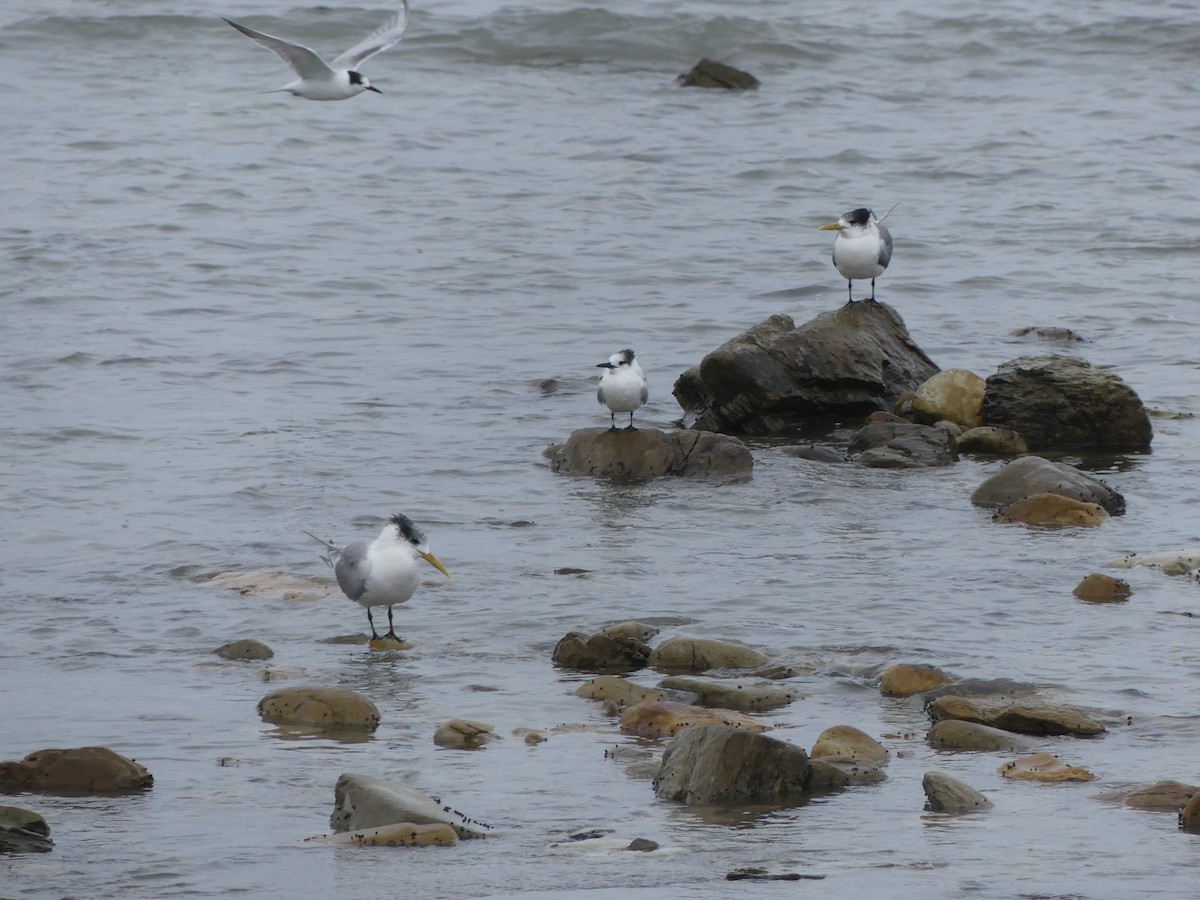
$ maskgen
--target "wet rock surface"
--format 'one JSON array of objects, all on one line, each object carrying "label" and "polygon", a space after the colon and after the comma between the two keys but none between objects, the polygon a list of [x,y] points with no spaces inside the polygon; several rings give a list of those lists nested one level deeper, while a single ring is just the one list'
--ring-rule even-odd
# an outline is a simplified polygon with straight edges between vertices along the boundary
[{"label": "wet rock surface", "polygon": [[760,82],[755,76],[726,64],[703,57],[691,70],[678,76],[677,82],[684,87],[719,88],[729,90],[749,90],[757,88]]},{"label": "wet rock surface", "polygon": [[654,779],[654,790],[658,797],[690,804],[703,804],[719,802],[777,800],[795,796],[803,791],[810,774],[808,757],[803,749],[771,737],[721,725],[691,726],[679,733],[665,751],[658,776]]},{"label": "wet rock surface", "polygon": [[1024,438],[1031,450],[1095,448],[1145,449],[1150,445],[1153,435],[1148,415],[1136,393],[1116,374],[1093,366],[1082,358],[1064,356],[1019,357],[1002,365],[987,380],[982,410],[985,424],[1012,427]]},{"label": "wet rock surface", "polygon": [[106,793],[127,793],[152,788],[154,779],[146,767],[105,747],[92,746],[66,749],[53,748],[36,751],[27,755],[20,761],[0,762],[0,789],[11,791],[26,791],[73,794]]},{"label": "wet rock surface", "polygon": [[945,428],[906,423],[874,422],[863,427],[851,440],[847,451],[853,461],[872,468],[918,468],[951,465],[956,459],[954,438]]},{"label": "wet rock surface", "polygon": [[798,327],[788,315],[776,314],[714,350],[677,380],[673,392],[693,427],[736,434],[769,434],[787,431],[815,420],[863,416],[876,409],[890,410],[902,394],[913,391],[939,370],[935,364],[915,345],[898,313],[886,304],[859,302],[822,314]]},{"label": "wet rock surface", "polygon": [[279,689],[263,697],[257,705],[259,715],[266,722],[278,725],[308,727],[330,730],[346,729],[351,730],[374,731],[380,723],[380,711],[369,699],[352,690],[317,686],[298,686]]},{"label": "wet rock surface", "polygon": [[992,808],[993,804],[982,793],[963,782],[945,773],[930,770],[923,776],[922,787],[926,796],[928,808],[933,811],[948,813],[962,813]]},{"label": "wet rock surface", "polygon": [[470,818],[438,800],[410,786],[359,773],[343,773],[335,784],[334,809],[330,818],[330,826],[336,833],[349,832],[401,823],[450,826],[459,838],[481,837],[492,831],[492,826]]},{"label": "wet rock surface", "polygon": [[1040,493],[1052,493],[1086,503],[1096,503],[1114,517],[1125,513],[1125,500],[1121,495],[1104,482],[1065,463],[1056,463],[1033,455],[1014,459],[976,488],[971,497],[972,504],[989,509],[1000,510],[1016,502]]},{"label": "wet rock surface", "polygon": [[574,431],[564,444],[552,446],[547,451],[553,471],[564,474],[602,476],[624,479],[641,480],[664,476],[709,477],[745,479],[753,473],[753,460],[748,448],[738,438],[703,430],[691,430],[667,432],[650,429],[626,429],[590,428]]}]

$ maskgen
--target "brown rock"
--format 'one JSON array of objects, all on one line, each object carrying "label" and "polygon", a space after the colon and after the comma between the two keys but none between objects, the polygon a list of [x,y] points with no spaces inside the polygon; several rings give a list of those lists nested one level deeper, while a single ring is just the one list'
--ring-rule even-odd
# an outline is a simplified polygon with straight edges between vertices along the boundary
[{"label": "brown rock", "polygon": [[858,784],[873,784],[886,780],[886,774],[881,765],[867,762],[858,758],[846,756],[823,756],[810,759],[812,773],[807,787],[810,791],[815,792],[839,789]]},{"label": "brown rock", "polygon": [[1191,785],[1171,780],[1163,780],[1147,787],[1132,791],[1124,797],[1124,804],[1135,809],[1166,812],[1170,811],[1181,812],[1195,795],[1200,792],[1200,786]]},{"label": "brown rock", "polygon": [[861,465],[876,468],[911,468],[945,466],[956,461],[954,437],[947,429],[918,424],[877,422],[863,426],[852,438],[847,449],[851,459]]},{"label": "brown rock", "polygon": [[150,788],[153,784],[153,777],[144,766],[105,747],[84,747],[65,749],[45,749],[28,754],[22,761],[0,762],[0,789],[15,791],[23,790],[56,793],[114,793],[135,791]]},{"label": "brown rock", "polygon": [[934,722],[946,719],[959,719],[1026,734],[1047,735],[1073,734],[1079,736],[1092,736],[1103,732],[1106,728],[1078,711],[1066,706],[1036,706],[1021,704],[975,703],[957,695],[944,695],[926,703],[926,710]]},{"label": "brown rock", "polygon": [[1001,426],[981,426],[964,431],[959,437],[956,444],[958,452],[994,455],[1019,455],[1027,453],[1029,449],[1023,438],[1013,429]]},{"label": "brown rock", "polygon": [[1127,600],[1133,593],[1128,582],[1100,573],[1092,573],[1085,577],[1076,587],[1073,592],[1074,596],[1086,602],[1098,603],[1119,602]]},{"label": "brown rock", "polygon": [[692,86],[708,88],[720,88],[730,90],[739,90],[756,89],[760,82],[755,76],[723,63],[703,57],[689,72],[679,75],[676,80],[682,86]]},{"label": "brown rock", "polygon": [[1054,493],[1086,503],[1098,503],[1112,516],[1125,514],[1125,500],[1121,495],[1099,479],[1092,477],[1065,463],[1057,463],[1035,456],[1024,456],[1007,463],[1001,470],[982,483],[972,494],[970,503],[985,508],[999,510],[1022,499],[1041,493]]},{"label": "brown rock", "polygon": [[816,759],[826,757],[846,757],[870,764],[881,765],[886,763],[890,754],[883,745],[862,731],[851,726],[841,725],[825,729],[818,737],[811,750],[811,758]]},{"label": "brown rock", "polygon": [[577,671],[608,673],[634,671],[646,667],[651,650],[637,638],[599,633],[588,635],[573,630],[563,637],[554,648],[551,661],[562,668]]},{"label": "brown rock", "polygon": [[674,702],[662,702],[647,700],[625,709],[620,718],[620,729],[623,733],[657,739],[673,735],[691,725],[719,725],[733,727],[755,732],[764,732],[768,727],[745,715],[731,710],[712,709]]},{"label": "brown rock", "polygon": [[1030,742],[1017,734],[990,726],[958,719],[943,719],[932,726],[927,735],[927,740],[930,745],[942,749],[993,751],[1023,751],[1031,749]]},{"label": "brown rock", "polygon": [[682,636],[675,636],[664,641],[654,648],[649,657],[648,664],[656,669],[676,671],[701,672],[713,669],[746,669],[764,665],[769,658],[759,651],[741,644],[716,639]]},{"label": "brown rock", "polygon": [[1048,782],[1085,782],[1094,780],[1095,775],[1081,767],[1065,765],[1059,758],[1048,752],[1042,751],[1001,765],[997,770],[1001,776],[1009,779]]},{"label": "brown rock", "polygon": [[747,478],[752,474],[753,462],[749,449],[737,438],[708,431],[691,430],[668,432],[651,429],[637,429],[588,428],[574,431],[565,444],[555,445],[546,451],[553,471],[565,474],[600,476],[638,480],[670,475]]},{"label": "brown rock", "polygon": [[424,824],[401,822],[387,825],[344,832],[307,839],[305,844],[348,844],[362,846],[448,846],[457,842],[457,834],[450,825],[440,823]]},{"label": "brown rock", "polygon": [[952,677],[937,667],[926,665],[896,664],[886,668],[881,677],[880,688],[882,695],[898,697],[908,697],[954,681]]},{"label": "brown rock", "polygon": [[580,685],[574,692],[576,696],[598,701],[614,701],[622,707],[636,704],[646,700],[665,701],[671,696],[666,692],[643,686],[616,675],[602,674]]},{"label": "brown rock", "polygon": [[789,704],[798,696],[795,692],[782,689],[769,684],[757,683],[735,679],[722,679],[693,676],[673,676],[663,680],[660,685],[666,689],[698,695],[700,705],[749,712],[761,712],[780,708]]},{"label": "brown rock", "polygon": [[461,719],[454,719],[438,727],[433,738],[435,744],[451,749],[478,750],[490,741],[501,739],[495,733],[492,725],[476,721]]},{"label": "brown rock", "polygon": [[923,777],[922,786],[927,798],[927,807],[933,811],[949,813],[960,813],[992,808],[993,804],[983,794],[961,781],[941,772],[929,771]]},{"label": "brown rock", "polygon": [[242,639],[225,644],[213,651],[218,655],[228,660],[264,660],[272,658],[274,654],[270,647],[256,640],[248,639]]},{"label": "brown rock", "polygon": [[1097,526],[1110,517],[1100,504],[1084,502],[1052,493],[1040,493],[1020,500],[1001,509],[994,517],[994,521],[1003,524],[1024,524],[1032,526],[1052,528]]},{"label": "brown rock", "polygon": [[348,729],[374,731],[378,726],[381,717],[378,708],[368,699],[353,690],[312,686],[299,686],[279,689],[263,697],[257,707],[260,717],[267,722],[280,725],[315,727],[323,729]]},{"label": "brown rock", "polygon": [[966,428],[982,426],[982,404],[986,383],[983,378],[965,369],[947,369],[935,374],[918,387],[912,398],[912,410],[918,421],[929,424],[945,419]]},{"label": "brown rock", "polygon": [[686,728],[673,740],[664,753],[658,775],[654,778],[654,791],[659,798],[694,804],[776,801],[799,794],[804,788],[810,774],[808,758],[803,749],[782,741],[736,728],[716,725],[704,725]]}]

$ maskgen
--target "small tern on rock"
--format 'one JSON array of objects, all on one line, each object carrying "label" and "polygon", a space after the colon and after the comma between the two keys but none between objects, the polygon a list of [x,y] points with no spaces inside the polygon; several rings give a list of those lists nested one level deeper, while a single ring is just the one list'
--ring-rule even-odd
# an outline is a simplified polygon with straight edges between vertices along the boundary
[{"label": "small tern on rock", "polygon": [[874,291],[875,279],[885,271],[890,261],[893,243],[890,233],[869,208],[858,208],[845,213],[835,222],[821,226],[819,230],[839,232],[834,242],[832,256],[833,262],[838,271],[848,282],[849,303],[853,303],[852,280],[871,278],[871,301],[875,302]]},{"label": "small tern on rock", "polygon": [[605,370],[602,374],[597,393],[598,402],[609,407],[612,424],[611,430],[616,431],[615,414],[619,412],[629,414],[628,430],[635,430],[633,424],[633,413],[648,401],[647,381],[632,349],[626,349],[610,356],[607,362],[601,363],[596,366]]},{"label": "small tern on rock", "polygon": [[382,94],[356,68],[375,55],[395,45],[405,33],[409,19],[408,0],[402,0],[403,6],[402,12],[372,34],[327,64],[317,53],[307,47],[256,31],[231,20],[223,19],[230,25],[260,45],[276,53],[295,71],[299,78],[284,87],[267,92],[287,92],[306,99],[321,101],[346,100],[367,90]]},{"label": "small tern on rock", "polygon": [[354,542],[343,549],[310,533],[304,532],[327,547],[330,554],[324,558],[333,568],[339,585],[348,597],[366,608],[373,640],[379,639],[373,623],[371,607],[387,606],[389,629],[386,636],[399,640],[394,631],[392,606],[407,602],[415,592],[419,582],[418,559],[424,559],[450,579],[450,573],[432,552],[422,531],[406,515],[398,514],[392,517],[376,539]]}]

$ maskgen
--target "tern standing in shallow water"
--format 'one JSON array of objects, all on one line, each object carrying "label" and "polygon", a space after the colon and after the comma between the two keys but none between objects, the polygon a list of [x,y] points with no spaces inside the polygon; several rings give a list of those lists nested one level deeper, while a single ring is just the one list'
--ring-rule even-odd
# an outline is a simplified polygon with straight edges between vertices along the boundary
[{"label": "tern standing in shallow water", "polygon": [[839,232],[834,242],[832,256],[835,267],[848,282],[849,303],[853,303],[852,280],[870,278],[872,291],[870,301],[874,302],[875,278],[882,274],[888,266],[892,253],[892,238],[888,230],[869,208],[859,208],[845,213],[835,222],[821,226],[819,230]]},{"label": "tern standing in shallow water", "polygon": [[397,514],[392,517],[376,539],[355,542],[343,549],[310,533],[304,532],[326,546],[330,552],[326,560],[334,569],[338,584],[348,597],[366,608],[373,640],[379,639],[373,623],[371,607],[387,606],[389,629],[386,636],[399,640],[394,631],[392,607],[410,600],[419,583],[419,559],[424,559],[450,579],[450,573],[431,551],[423,532],[405,515]]},{"label": "tern standing in shallow water", "polygon": [[618,430],[615,424],[615,413],[629,413],[629,430],[635,430],[633,424],[633,413],[648,401],[647,381],[632,349],[626,349],[610,356],[607,362],[601,363],[596,366],[605,370],[602,374],[597,393],[598,402],[609,407],[613,431]]},{"label": "tern standing in shallow water", "polygon": [[300,78],[281,88],[266,92],[286,92],[309,100],[328,101],[349,99],[365,91],[380,93],[356,68],[365,61],[396,44],[407,30],[409,17],[408,0],[402,0],[403,6],[402,12],[372,34],[327,64],[319,55],[307,47],[256,31],[228,19],[223,20],[260,45],[274,52],[292,68]]}]

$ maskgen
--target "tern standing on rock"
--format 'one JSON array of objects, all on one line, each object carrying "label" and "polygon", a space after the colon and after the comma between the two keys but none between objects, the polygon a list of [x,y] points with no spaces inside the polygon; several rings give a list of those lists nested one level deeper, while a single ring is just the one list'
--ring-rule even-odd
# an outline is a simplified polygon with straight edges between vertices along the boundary
[{"label": "tern standing on rock", "polygon": [[870,278],[872,291],[869,300],[874,303],[875,278],[882,274],[888,266],[892,253],[892,238],[889,231],[877,218],[870,208],[858,208],[845,213],[835,222],[821,226],[819,230],[838,232],[833,245],[833,262],[838,271],[848,282],[849,303],[853,303],[852,281]]},{"label": "tern standing on rock", "polygon": [[611,430],[616,431],[615,413],[629,413],[629,430],[635,430],[633,424],[633,413],[648,401],[647,381],[632,349],[626,349],[610,356],[608,361],[596,365],[605,370],[602,374],[597,393],[598,402],[609,407],[612,424]]},{"label": "tern standing on rock", "polygon": [[450,573],[431,551],[423,532],[406,515],[398,514],[392,517],[376,539],[354,542],[343,549],[310,533],[304,532],[326,546],[330,553],[325,559],[334,569],[338,584],[348,597],[366,608],[373,640],[380,639],[374,627],[371,607],[387,606],[389,629],[386,636],[398,640],[393,624],[393,606],[407,602],[419,586],[419,559],[424,559],[450,579]]},{"label": "tern standing on rock", "polygon": [[399,42],[408,27],[409,13],[407,0],[403,0],[402,12],[369,36],[327,64],[319,55],[307,47],[251,29],[228,19],[223,20],[260,45],[275,52],[300,78],[281,88],[266,92],[287,92],[307,100],[328,101],[349,99],[365,91],[380,93],[357,69],[362,63]]}]

